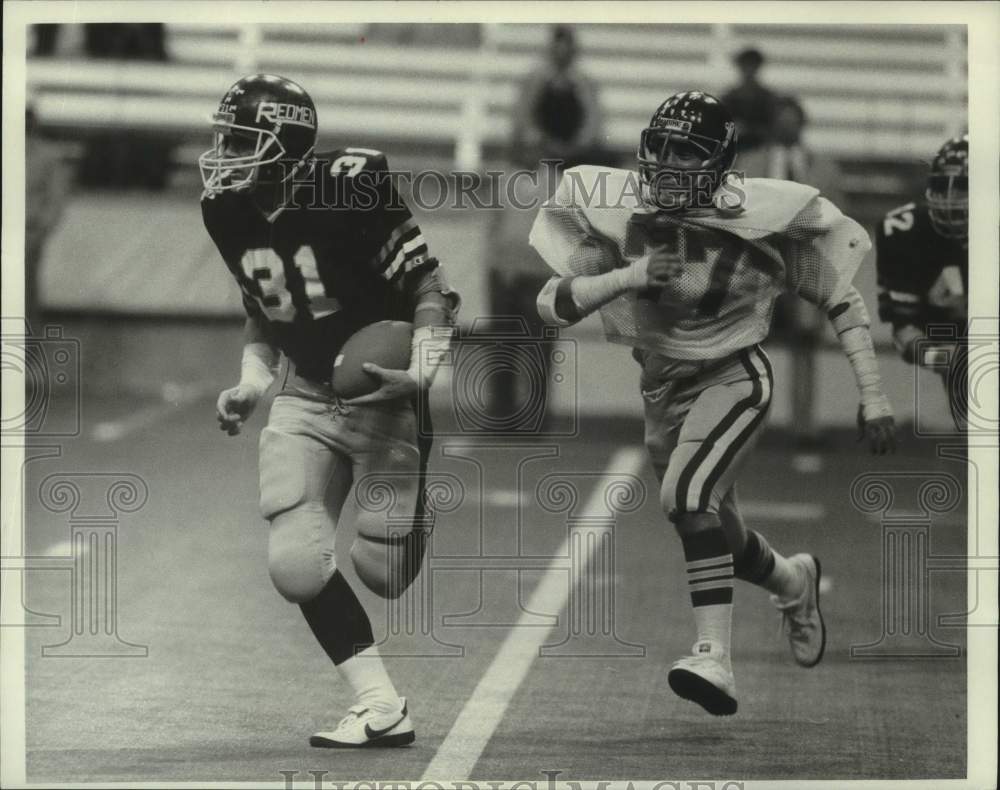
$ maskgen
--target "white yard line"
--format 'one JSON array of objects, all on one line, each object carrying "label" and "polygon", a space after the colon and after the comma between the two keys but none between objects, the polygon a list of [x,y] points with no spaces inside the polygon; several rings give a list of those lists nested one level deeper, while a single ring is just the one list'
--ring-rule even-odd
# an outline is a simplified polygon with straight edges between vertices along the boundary
[{"label": "white yard line", "polygon": [[[540,627],[534,623],[534,615],[522,614],[519,623],[512,628],[500,649],[463,708],[423,775],[424,780],[462,780],[467,779],[504,715],[510,701],[523,681],[540,649],[548,639],[551,627]],[[568,585],[564,560],[554,561],[533,592],[525,608],[527,612],[561,612],[566,605],[570,590],[576,583],[591,559],[589,554],[583,562],[574,564]],[[617,451],[597,483],[581,515],[585,521],[587,516],[598,516],[606,512],[604,504],[604,488],[610,476],[622,474],[639,475],[644,467],[645,457],[642,450],[631,448]],[[568,541],[556,552],[556,557],[569,556],[570,548]],[[601,546],[600,541],[587,541],[593,547]]]},{"label": "white yard line", "polygon": [[201,385],[173,386],[164,390],[164,401],[137,410],[118,419],[96,423],[90,431],[90,439],[99,442],[112,442],[120,440],[131,434],[156,424],[172,415],[179,407],[188,405],[196,401],[208,391]]},{"label": "white yard line", "polygon": [[764,522],[773,521],[784,521],[803,522],[820,520],[826,516],[826,508],[822,504],[791,502],[782,502],[762,500],[741,500],[738,504],[741,515],[748,519]]}]

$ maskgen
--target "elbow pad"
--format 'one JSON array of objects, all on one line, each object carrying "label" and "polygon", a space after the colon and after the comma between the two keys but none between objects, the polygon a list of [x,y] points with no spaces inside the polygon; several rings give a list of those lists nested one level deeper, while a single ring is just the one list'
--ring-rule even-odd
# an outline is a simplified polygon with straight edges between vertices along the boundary
[{"label": "elbow pad", "polygon": [[545,283],[536,300],[536,305],[539,315],[545,323],[565,327],[576,323],[584,317],[572,297],[571,283],[573,278],[567,278],[553,277]]}]

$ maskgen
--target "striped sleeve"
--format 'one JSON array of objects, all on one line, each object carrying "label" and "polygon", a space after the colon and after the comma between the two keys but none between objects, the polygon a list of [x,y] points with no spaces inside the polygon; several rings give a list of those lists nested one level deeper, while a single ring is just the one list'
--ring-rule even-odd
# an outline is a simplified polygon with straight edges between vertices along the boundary
[{"label": "striped sleeve", "polygon": [[393,282],[426,262],[428,258],[428,247],[420,228],[415,219],[407,211],[404,218],[400,212],[400,221],[391,229],[385,242],[375,255],[371,264],[388,281]]}]

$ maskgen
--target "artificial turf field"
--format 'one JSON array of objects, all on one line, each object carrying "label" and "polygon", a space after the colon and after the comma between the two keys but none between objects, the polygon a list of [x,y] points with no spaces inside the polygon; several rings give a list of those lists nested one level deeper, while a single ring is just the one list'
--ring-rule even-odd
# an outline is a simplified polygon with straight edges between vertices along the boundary
[{"label": "artificial turf field", "polygon": [[[908,646],[931,643],[917,632],[924,611],[931,639],[963,649],[957,658],[852,658],[851,647],[879,642],[883,632],[883,529],[878,516],[863,513],[850,502],[851,483],[863,472],[901,472],[896,508],[913,511],[920,477],[944,473],[965,481],[964,464],[936,458],[936,445],[905,434],[898,456],[873,460],[846,436],[834,435],[815,463],[796,463],[778,433],[767,435],[739,480],[747,521],[786,554],[806,550],[819,556],[832,586],[822,600],[830,637],[824,662],[810,671],[794,666],[765,592],[737,582],[733,656],[740,709],[731,719],[714,718],[674,696],[665,683],[670,662],[690,649],[693,633],[679,542],[660,514],[654,480],[641,455],[639,424],[583,421],[578,438],[476,447],[468,440],[440,439],[431,456],[432,473],[460,488],[460,503],[438,519],[433,550],[421,577],[434,594],[429,608],[408,593],[401,606],[425,624],[410,636],[390,627],[385,603],[366,592],[362,595],[398,690],[408,698],[418,737],[409,749],[345,752],[310,749],[310,733],[333,727],[352,701],[297,610],[273,590],[266,571],[266,528],[256,512],[256,438],[264,417],[258,414],[244,435],[230,440],[216,429],[211,399],[176,406],[121,400],[84,401],[82,435],[63,444],[60,456],[35,460],[25,467],[26,554],[49,557],[49,568],[24,573],[30,622],[26,640],[26,774],[29,782],[283,781],[284,772],[326,771],[325,780],[499,778],[544,780],[544,771],[560,771],[560,779],[717,777],[735,779],[958,778],[966,771],[966,671],[963,627],[943,627],[938,617],[967,611],[964,572],[929,572],[929,587],[909,621]],[[117,633],[122,641],[149,648],[145,657],[43,657],[42,646],[64,643],[83,619],[72,611],[69,563],[51,559],[69,552],[69,515],[42,507],[38,490],[49,474],[137,474],[149,488],[144,506],[121,517],[117,530]],[[608,573],[589,579],[589,591],[553,609],[532,609],[535,594],[569,533],[567,513],[539,505],[538,488],[547,475],[563,475],[580,496],[570,519],[590,515],[614,458],[619,473],[634,471],[645,490],[643,504],[614,521],[612,555],[594,559]],[[934,557],[965,554],[965,496],[951,511],[932,520],[929,550]],[[480,732],[451,731],[462,713]]]}]

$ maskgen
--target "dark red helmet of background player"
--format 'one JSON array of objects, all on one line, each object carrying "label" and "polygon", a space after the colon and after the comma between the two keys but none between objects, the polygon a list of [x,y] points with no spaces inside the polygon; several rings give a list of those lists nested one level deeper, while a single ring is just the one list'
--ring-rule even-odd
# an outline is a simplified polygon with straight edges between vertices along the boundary
[{"label": "dark red helmet of background player", "polygon": [[948,140],[938,151],[931,165],[925,196],[928,206],[928,212],[933,226],[938,233],[948,238],[965,239],[968,234],[968,134]]},{"label": "dark red helmet of background player", "polygon": [[[730,113],[718,99],[704,92],[690,91],[676,94],[660,105],[641,134],[637,157],[641,181],[646,188],[648,197],[658,208],[669,211],[682,209],[695,205],[714,194],[735,162],[737,137],[735,123]],[[687,158],[698,163],[680,165],[666,161],[670,150],[694,155]]]},{"label": "dark red helmet of background player", "polygon": [[303,166],[315,147],[317,134],[317,115],[314,103],[306,91],[295,82],[276,75],[256,74],[241,79],[226,92],[212,118],[215,145],[198,158],[205,189],[210,193],[231,190],[251,190],[261,183],[280,183],[291,178],[295,171]]}]

